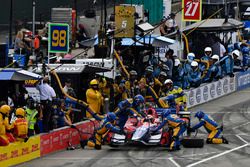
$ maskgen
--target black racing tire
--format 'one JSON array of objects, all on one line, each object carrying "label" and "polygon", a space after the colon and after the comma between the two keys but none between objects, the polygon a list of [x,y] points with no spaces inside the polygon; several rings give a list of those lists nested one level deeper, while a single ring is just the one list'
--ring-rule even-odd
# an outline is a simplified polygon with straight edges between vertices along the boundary
[{"label": "black racing tire", "polygon": [[183,147],[188,148],[203,148],[204,146],[204,139],[193,138],[190,138],[186,139],[182,139],[181,144],[182,142]]},{"label": "black racing tire", "polygon": [[116,148],[120,146],[118,145],[116,145],[112,143],[110,143],[109,146],[113,148]]}]

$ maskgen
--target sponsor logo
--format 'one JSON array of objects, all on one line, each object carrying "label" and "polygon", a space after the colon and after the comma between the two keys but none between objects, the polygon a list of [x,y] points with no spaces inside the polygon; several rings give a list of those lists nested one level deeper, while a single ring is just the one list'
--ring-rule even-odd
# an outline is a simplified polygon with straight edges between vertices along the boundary
[{"label": "sponsor logo", "polygon": [[203,90],[203,100],[206,101],[208,100],[208,86],[205,86]]},{"label": "sponsor logo", "polygon": [[245,74],[247,75],[243,75],[238,78],[238,88],[246,86],[250,84],[250,74]]},{"label": "sponsor logo", "polygon": [[235,83],[234,78],[230,78],[230,90],[233,91],[235,90]]},{"label": "sponsor logo", "polygon": [[199,103],[201,102],[201,89],[199,87],[196,92],[196,102]]},{"label": "sponsor logo", "polygon": [[11,158],[19,157],[18,156],[18,150],[15,150],[11,151]]},{"label": "sponsor logo", "polygon": [[8,159],[7,154],[8,153],[2,153],[4,154],[0,154],[0,161],[5,160],[7,160]]},{"label": "sponsor logo", "polygon": [[81,62],[84,64],[88,65],[101,67],[104,66],[104,63],[100,62]]},{"label": "sponsor logo", "polygon": [[22,155],[30,154],[29,153],[29,148],[27,146],[26,148],[22,148]]},{"label": "sponsor logo", "polygon": [[189,102],[191,106],[194,105],[194,92],[195,91],[191,90],[189,96]]},{"label": "sponsor logo", "polygon": [[226,78],[223,83],[223,90],[225,94],[227,94],[229,89],[228,86],[229,86],[229,82],[227,78]]},{"label": "sponsor logo", "polygon": [[211,98],[214,98],[215,96],[215,84],[212,84],[210,88],[210,92]]},{"label": "sponsor logo", "polygon": [[34,144],[33,146],[32,144],[32,152],[34,152],[38,150],[39,150],[39,145],[38,144]]},{"label": "sponsor logo", "polygon": [[73,131],[75,132],[72,132],[72,135],[73,137],[78,136],[78,132],[77,131]]},{"label": "sponsor logo", "polygon": [[36,82],[38,81],[36,80],[27,80],[26,79],[25,84],[26,87],[31,86],[32,87],[33,86],[34,87]]},{"label": "sponsor logo", "polygon": [[45,145],[49,145],[50,143],[50,139],[45,139],[47,140],[44,140],[42,144]]},{"label": "sponsor logo", "polygon": [[53,143],[55,143],[59,141],[59,137],[58,136],[53,138]]},{"label": "sponsor logo", "polygon": [[220,80],[219,82],[218,80],[216,89],[217,91],[217,95],[220,96],[221,96],[222,92],[222,84]]},{"label": "sponsor logo", "polygon": [[62,140],[66,140],[69,139],[69,134],[63,134],[62,139]]}]

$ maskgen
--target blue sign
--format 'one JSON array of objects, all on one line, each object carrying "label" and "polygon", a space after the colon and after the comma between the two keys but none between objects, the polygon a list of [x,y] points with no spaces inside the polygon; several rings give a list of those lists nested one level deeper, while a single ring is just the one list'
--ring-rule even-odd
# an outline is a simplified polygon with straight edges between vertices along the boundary
[{"label": "blue sign", "polygon": [[250,70],[247,71],[243,72],[241,72],[237,73],[236,76],[237,86],[237,90],[242,90],[250,87]]},{"label": "blue sign", "polygon": [[67,24],[60,24],[52,23],[50,24],[49,25],[49,36],[48,47],[48,51],[51,53],[68,53],[69,49],[69,25]]}]

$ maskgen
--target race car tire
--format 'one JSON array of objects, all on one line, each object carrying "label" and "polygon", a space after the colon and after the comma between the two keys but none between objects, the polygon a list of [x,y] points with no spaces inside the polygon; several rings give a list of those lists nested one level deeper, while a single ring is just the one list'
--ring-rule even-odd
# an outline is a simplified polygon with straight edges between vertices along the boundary
[{"label": "race car tire", "polygon": [[110,143],[109,146],[113,148],[116,148],[120,146],[118,145],[116,145],[112,143]]},{"label": "race car tire", "polygon": [[182,142],[183,147],[188,148],[203,148],[204,146],[204,139],[190,138],[186,139],[182,139],[181,144]]}]

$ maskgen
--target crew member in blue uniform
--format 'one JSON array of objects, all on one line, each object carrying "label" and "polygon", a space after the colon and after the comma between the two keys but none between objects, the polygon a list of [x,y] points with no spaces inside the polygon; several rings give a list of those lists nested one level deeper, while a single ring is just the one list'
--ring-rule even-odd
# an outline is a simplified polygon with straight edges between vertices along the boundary
[{"label": "crew member in blue uniform", "polygon": [[143,96],[141,95],[137,95],[133,98],[135,99],[127,99],[122,101],[118,104],[118,108],[115,111],[115,113],[118,119],[118,121],[117,125],[118,125],[120,129],[124,129],[123,128],[127,120],[129,115],[135,115],[140,117],[145,116],[143,110],[142,112],[142,108],[143,106],[145,101]]},{"label": "crew member in blue uniform", "polygon": [[221,126],[220,128],[218,125],[210,116],[206,114],[202,111],[198,111],[195,115],[199,120],[200,122],[191,128],[190,131],[192,132],[201,127],[204,126],[204,127],[208,133],[207,142],[209,144],[220,144],[225,143],[223,144],[228,144],[228,140],[226,139],[222,136],[221,138],[219,137],[222,131],[223,131],[223,127]]},{"label": "crew member in blue uniform", "polygon": [[173,129],[173,134],[172,139],[169,150],[171,151],[178,150],[180,149],[180,145],[181,145],[179,138],[186,130],[186,122],[178,117],[176,114],[171,114],[171,110],[167,109],[162,113],[163,122],[162,120],[162,122],[158,127],[153,130],[153,132],[156,132],[162,128],[166,125],[168,125],[168,127]]},{"label": "crew member in blue uniform", "polygon": [[[89,146],[89,147],[93,147],[98,150],[100,150],[103,141],[102,141],[106,134],[108,134],[108,132],[112,132],[120,134],[121,134],[125,133],[119,128],[115,126],[116,115],[114,113],[110,112],[109,112],[106,116],[101,123],[99,128],[98,129],[95,133],[93,139],[87,140],[89,141],[85,140],[83,144]],[[83,145],[82,147],[84,148]]]}]

